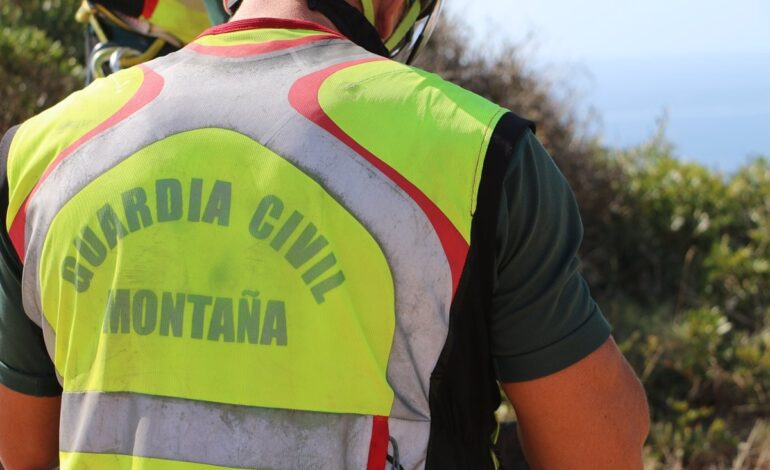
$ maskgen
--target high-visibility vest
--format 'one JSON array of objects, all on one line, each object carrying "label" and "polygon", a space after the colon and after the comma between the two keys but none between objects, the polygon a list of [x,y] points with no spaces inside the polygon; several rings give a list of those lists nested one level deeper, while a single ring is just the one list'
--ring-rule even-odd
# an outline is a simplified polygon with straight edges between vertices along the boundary
[{"label": "high-visibility vest", "polygon": [[[438,467],[442,457],[460,469],[492,466],[489,448],[495,387],[487,360],[454,377],[452,361],[485,337],[481,313],[454,316],[467,305],[476,305],[488,283],[473,276],[474,249],[469,249],[487,148],[503,109],[435,76],[373,55],[319,26],[296,21],[250,20],[219,26],[177,53],[102,79],[21,126],[12,142],[8,160],[9,202],[6,227],[23,264],[24,311],[41,327],[63,387],[60,440],[62,469],[100,468],[195,469],[234,468],[314,469],[319,468],[381,469],[396,456],[403,468]],[[477,405],[462,399],[475,390],[485,396],[485,416],[470,426]]]}]

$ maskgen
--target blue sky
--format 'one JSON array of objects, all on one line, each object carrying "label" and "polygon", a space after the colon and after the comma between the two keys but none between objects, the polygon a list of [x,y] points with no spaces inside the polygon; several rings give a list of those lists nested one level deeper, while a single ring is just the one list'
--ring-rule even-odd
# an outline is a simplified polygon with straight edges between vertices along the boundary
[{"label": "blue sky", "polygon": [[713,168],[729,172],[737,168],[748,156],[762,154],[770,156],[770,0],[756,0],[537,0],[528,2],[513,0],[485,0],[478,2],[447,0],[447,12],[464,18],[470,25],[477,45],[493,49],[505,41],[523,44],[524,57],[545,76],[574,90],[579,109],[594,107],[602,118],[597,125],[607,144],[629,146],[642,142],[654,131],[657,117],[667,114],[669,135],[682,158],[699,161]]},{"label": "blue sky", "polygon": [[510,0],[485,0],[479,1],[447,0],[447,12],[461,14],[476,28],[477,36],[493,43],[505,37],[519,41],[534,32],[539,53],[547,60],[611,59],[626,58],[650,58],[741,53],[770,53],[770,3],[766,0],[539,0],[530,1]]}]

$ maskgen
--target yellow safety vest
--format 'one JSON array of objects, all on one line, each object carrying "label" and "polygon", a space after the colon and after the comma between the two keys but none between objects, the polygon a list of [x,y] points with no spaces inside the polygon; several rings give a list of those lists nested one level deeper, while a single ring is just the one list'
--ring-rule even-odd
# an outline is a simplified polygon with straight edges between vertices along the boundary
[{"label": "yellow safety vest", "polygon": [[374,56],[328,30],[302,22],[253,20],[216,27],[178,53],[104,78],[21,126],[11,145],[8,164],[9,187],[8,232],[24,264],[23,291],[26,312],[41,328],[62,383],[61,468],[217,469],[222,468],[382,468],[396,445],[403,468],[417,468],[425,463],[431,426],[430,377],[447,339],[450,309],[466,263],[481,171],[492,130],[505,110],[431,74]]}]

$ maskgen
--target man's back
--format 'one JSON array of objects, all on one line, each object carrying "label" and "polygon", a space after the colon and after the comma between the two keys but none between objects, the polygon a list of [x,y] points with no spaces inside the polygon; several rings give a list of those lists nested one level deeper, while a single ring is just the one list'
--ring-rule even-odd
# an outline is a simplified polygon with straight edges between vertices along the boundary
[{"label": "man's back", "polygon": [[[432,76],[374,56],[330,31],[307,23],[257,20],[231,23],[210,33],[176,54],[110,77],[25,124],[15,135],[8,163],[10,194],[8,221],[10,238],[24,261],[25,312],[42,327],[63,386],[61,451],[63,468],[131,466],[137,459],[154,469],[153,458],[241,468],[381,468],[389,448],[407,469],[425,462],[431,425],[430,378],[449,335],[449,314],[468,255],[472,218],[491,130],[504,112],[498,107]],[[78,120],[84,109],[92,111],[88,124]]]}]

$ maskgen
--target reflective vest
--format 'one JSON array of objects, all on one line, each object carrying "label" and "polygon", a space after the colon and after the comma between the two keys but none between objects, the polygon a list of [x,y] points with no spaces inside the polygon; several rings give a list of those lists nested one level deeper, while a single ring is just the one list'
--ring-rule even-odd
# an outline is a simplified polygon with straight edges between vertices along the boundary
[{"label": "reflective vest", "polygon": [[102,79],[21,126],[11,145],[8,162],[9,196],[7,230],[24,266],[22,285],[25,311],[41,328],[63,386],[60,445],[62,469],[103,468],[192,469],[237,468],[306,469],[327,468],[382,469],[396,461],[404,468],[491,468],[489,449],[497,391],[483,347],[486,335],[480,310],[489,280],[475,275],[478,255],[494,243],[470,245],[479,197],[487,197],[479,188],[492,131],[504,112],[500,107],[432,75],[372,55],[318,25],[293,21],[249,20],[216,27],[180,52]]}]

